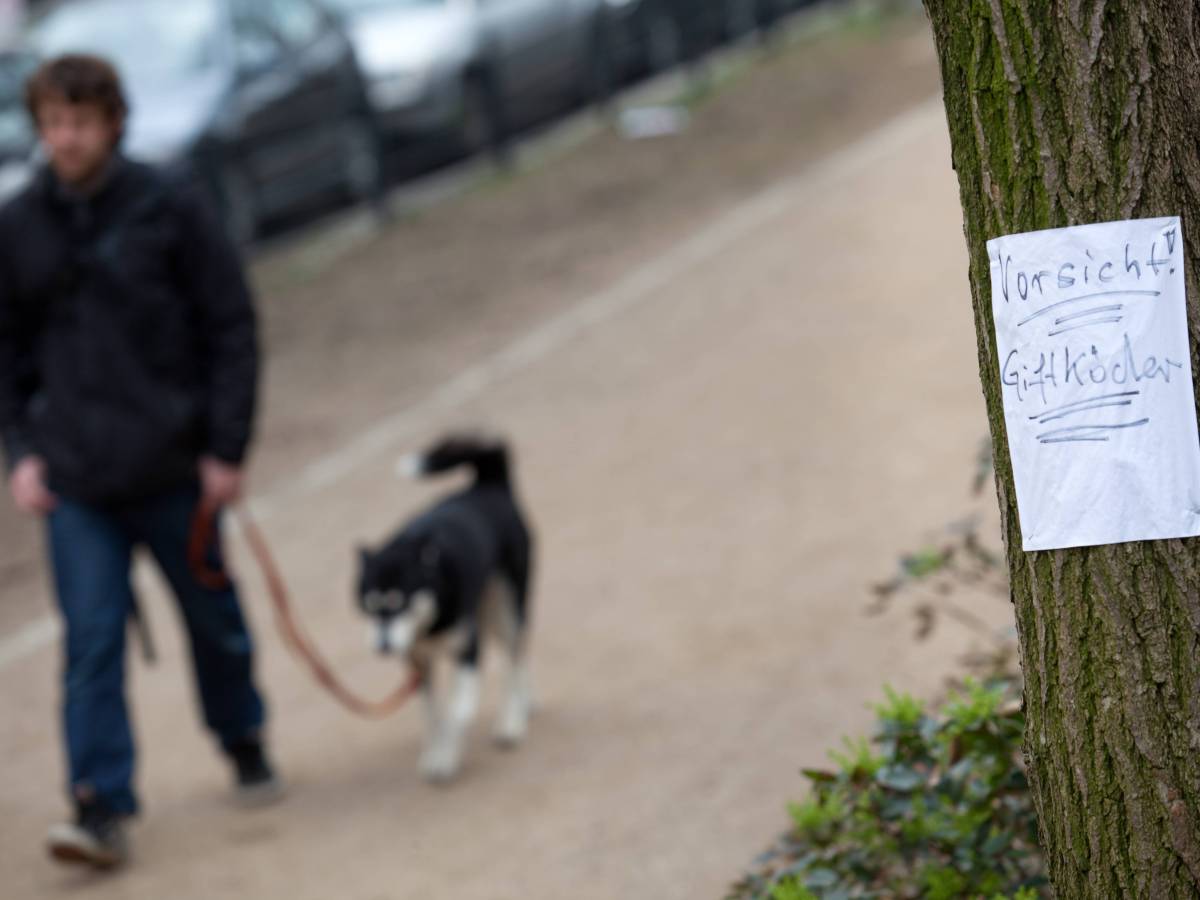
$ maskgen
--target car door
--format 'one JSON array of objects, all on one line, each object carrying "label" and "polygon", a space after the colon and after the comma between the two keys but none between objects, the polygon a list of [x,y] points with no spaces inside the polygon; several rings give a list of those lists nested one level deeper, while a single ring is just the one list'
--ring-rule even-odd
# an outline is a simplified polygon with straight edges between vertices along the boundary
[{"label": "car door", "polygon": [[538,111],[567,88],[573,65],[572,57],[578,48],[563,45],[564,39],[570,40],[573,15],[573,0],[478,0],[481,18],[508,106],[521,118],[523,113]]},{"label": "car door", "polygon": [[314,184],[330,184],[340,180],[343,167],[344,131],[352,122],[367,117],[367,104],[349,43],[332,19],[310,0],[266,0],[274,28],[281,35],[295,78],[295,89],[292,99],[296,124],[296,169],[302,178]]},{"label": "car door", "polygon": [[241,129],[223,179],[239,188],[253,191],[255,208],[261,213],[276,212],[282,205],[283,186],[303,171],[304,148],[298,135],[303,132],[304,118],[296,102],[299,89],[296,69],[288,57],[288,50],[276,28],[267,0],[240,0],[232,5],[232,32],[235,68],[235,85],[232,100]]}]

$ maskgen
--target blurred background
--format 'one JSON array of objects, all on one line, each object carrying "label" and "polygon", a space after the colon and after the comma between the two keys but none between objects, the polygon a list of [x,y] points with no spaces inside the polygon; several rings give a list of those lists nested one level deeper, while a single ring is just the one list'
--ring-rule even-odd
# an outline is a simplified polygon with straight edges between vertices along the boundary
[{"label": "blurred background", "polygon": [[[384,694],[398,674],[369,652],[351,597],[355,545],[376,542],[447,486],[396,479],[395,460],[453,426],[485,426],[507,434],[515,446],[520,487],[541,539],[533,660],[538,709],[526,747],[504,755],[486,742],[496,685],[491,677],[462,780],[446,791],[426,787],[416,773],[423,717],[412,709],[383,724],[353,721],[323,696],[277,641],[262,585],[236,537],[231,544],[261,648],[260,668],[273,709],[272,744],[292,791],[281,808],[242,815],[228,808],[225,769],[195,719],[173,606],[155,570],[139,564],[135,578],[161,646],[157,667],[129,657],[146,813],[134,833],[136,864],[110,881],[59,871],[42,858],[43,828],[65,813],[57,746],[58,628],[43,567],[41,527],[0,503],[0,892],[6,897],[201,898],[564,898],[718,897],[781,826],[802,765],[821,765],[842,735],[865,731],[882,683],[923,695],[935,691],[977,634],[952,622],[919,644],[904,613],[868,617],[872,584],[892,573],[897,555],[964,514],[984,422],[960,216],[931,37],[918,3],[904,0],[69,0],[28,4],[4,0],[0,76],[0,195],[21,190],[40,157],[22,102],[22,82],[40,58],[75,49],[108,55],[124,75],[132,104],[127,153],[198,177],[247,257],[258,296],[267,362],[250,500],[292,585],[302,619],[338,670],[365,694]],[[1002,627],[1009,607],[991,602],[974,617]]]},{"label": "blurred background", "polygon": [[328,200],[337,191],[350,200],[376,200],[398,173],[410,175],[454,158],[487,152],[501,160],[520,132],[585,105],[603,103],[625,84],[697,59],[721,44],[771,27],[785,14],[810,0],[180,0],[168,4],[154,0],[6,0],[0,10],[7,49],[3,57],[0,190],[12,191],[25,181],[36,140],[21,110],[19,84],[38,59],[70,51],[94,52],[115,62],[127,85],[133,111],[125,146],[131,156],[169,166],[188,166],[204,182],[236,239],[249,244],[266,224]]}]

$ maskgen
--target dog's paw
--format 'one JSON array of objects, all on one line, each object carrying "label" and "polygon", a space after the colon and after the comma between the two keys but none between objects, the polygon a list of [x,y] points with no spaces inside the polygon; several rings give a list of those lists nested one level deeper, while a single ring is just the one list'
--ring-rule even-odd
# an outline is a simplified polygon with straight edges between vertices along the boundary
[{"label": "dog's paw", "polygon": [[517,701],[510,700],[505,706],[494,730],[493,737],[496,744],[503,748],[509,749],[514,748],[524,741],[528,733],[529,713],[528,703],[523,698]]},{"label": "dog's paw", "polygon": [[434,784],[446,784],[456,779],[461,767],[461,755],[457,747],[453,746],[450,742],[443,740],[434,743],[425,750],[420,760],[419,769],[421,776],[428,782]]},{"label": "dog's paw", "polygon": [[516,750],[523,742],[527,733],[527,729],[520,730],[498,727],[493,734],[493,741],[496,746],[502,750]]}]

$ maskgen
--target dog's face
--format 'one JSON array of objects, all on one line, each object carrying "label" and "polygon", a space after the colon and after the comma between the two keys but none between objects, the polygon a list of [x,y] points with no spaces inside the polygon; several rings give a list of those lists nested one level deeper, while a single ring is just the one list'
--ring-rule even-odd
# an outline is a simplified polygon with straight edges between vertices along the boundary
[{"label": "dog's face", "polygon": [[360,570],[357,594],[360,610],[372,619],[371,644],[382,654],[406,654],[434,623],[438,612],[438,598],[443,589],[441,554],[437,546],[430,541],[402,541],[379,554],[360,549]]}]

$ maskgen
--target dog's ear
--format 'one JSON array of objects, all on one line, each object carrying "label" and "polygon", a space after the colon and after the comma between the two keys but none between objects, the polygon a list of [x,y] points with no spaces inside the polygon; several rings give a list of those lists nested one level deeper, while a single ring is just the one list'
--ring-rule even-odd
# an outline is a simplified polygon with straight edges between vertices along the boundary
[{"label": "dog's ear", "polygon": [[364,570],[369,567],[373,559],[371,551],[364,545],[358,545],[357,552],[359,560],[360,568]]},{"label": "dog's ear", "polygon": [[420,559],[422,564],[430,568],[436,568],[440,565],[442,553],[438,544],[434,541],[430,540],[425,542],[422,546],[420,554]]}]

